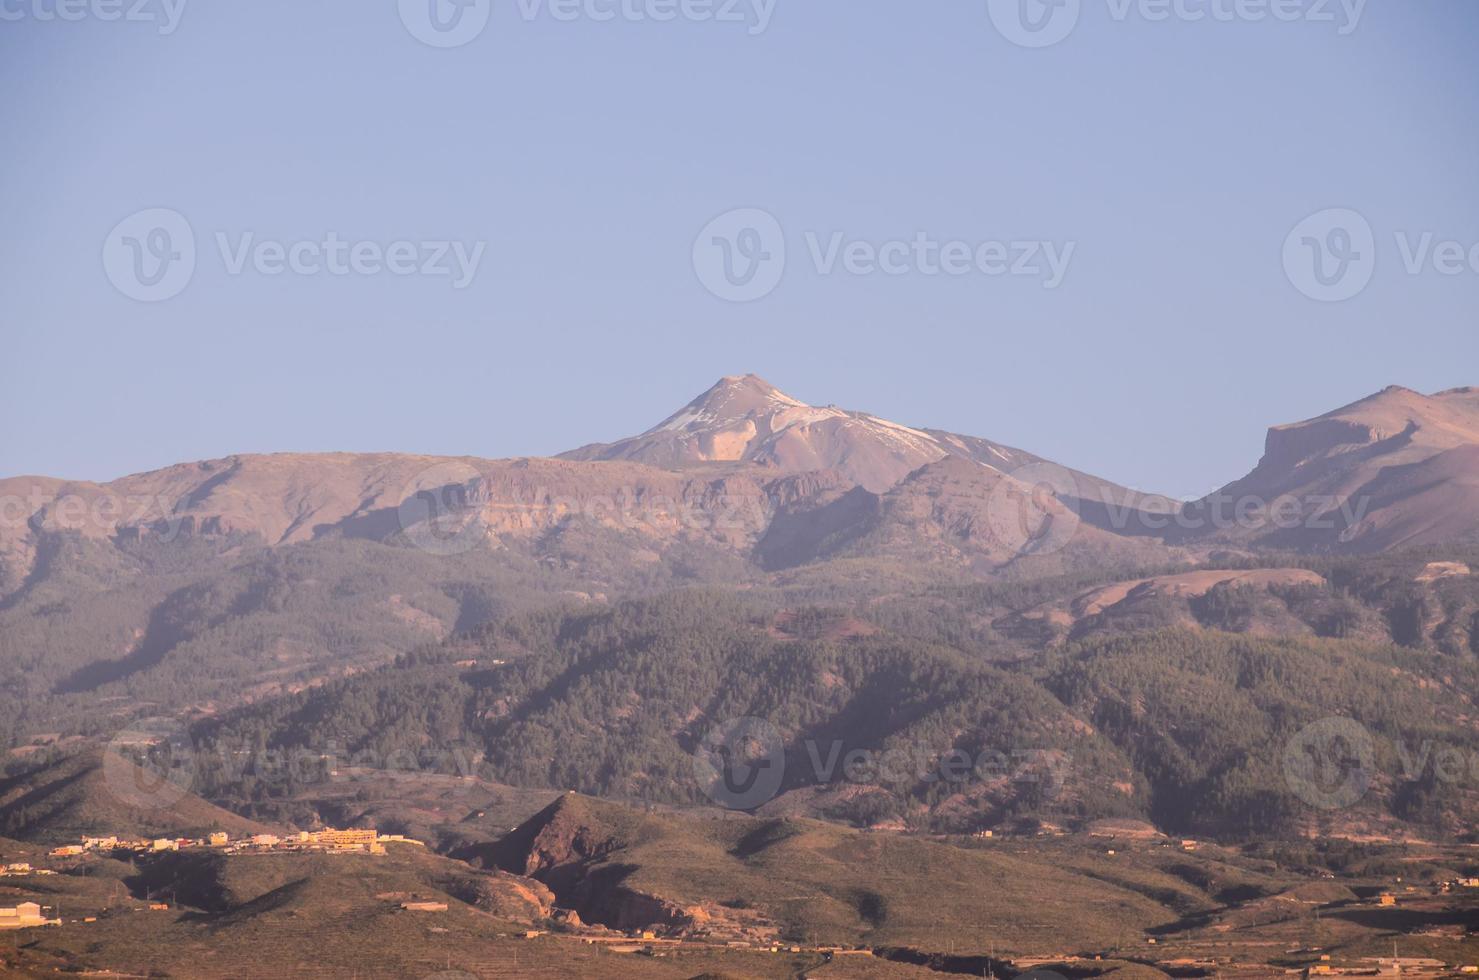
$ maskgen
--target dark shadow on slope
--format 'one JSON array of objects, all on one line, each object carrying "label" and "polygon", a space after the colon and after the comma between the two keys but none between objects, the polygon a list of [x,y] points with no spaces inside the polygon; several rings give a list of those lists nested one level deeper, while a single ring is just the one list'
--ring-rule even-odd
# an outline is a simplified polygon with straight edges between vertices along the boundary
[{"label": "dark shadow on slope", "polygon": [[144,636],[129,654],[116,659],[96,661],[80,668],[55,686],[54,694],[69,694],[91,692],[104,685],[124,678],[157,665],[177,646],[189,638],[189,634],[182,624],[182,617],[177,614],[185,603],[187,589],[173,594],[151,611]]},{"label": "dark shadow on slope", "polygon": [[767,572],[798,566],[833,553],[864,535],[873,525],[881,512],[881,498],[861,487],[855,487],[834,501],[818,508],[801,510],[783,510],[777,513],[755,549],[756,560]]}]

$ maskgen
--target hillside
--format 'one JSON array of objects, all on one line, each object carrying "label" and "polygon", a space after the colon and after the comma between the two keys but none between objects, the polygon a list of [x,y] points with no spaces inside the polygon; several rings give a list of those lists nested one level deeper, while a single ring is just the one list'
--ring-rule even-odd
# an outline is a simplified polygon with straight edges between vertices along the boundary
[{"label": "hillside", "polygon": [[[1466,944],[1461,921],[1476,899],[1442,895],[1437,885],[1468,864],[1461,849],[1316,845],[1300,848],[1225,848],[1196,842],[1190,847],[1138,832],[1131,821],[1106,821],[1088,834],[1008,840],[925,839],[852,831],[803,819],[760,819],[631,809],[569,793],[500,840],[465,849],[468,860],[535,877],[589,921],[616,923],[694,939],[755,941],[781,940],[870,947],[875,955],[959,975],[1020,974],[1025,950],[1030,964],[1092,976],[1165,976],[1215,968],[1227,975],[1265,976],[1318,961],[1321,947],[1345,964],[1387,948],[1395,934],[1407,950],[1462,963]],[[1408,881],[1401,912],[1381,911],[1374,896],[1394,875]],[[1141,962],[1140,974],[1112,962],[1117,956]],[[1305,946],[1317,934],[1321,946]]]},{"label": "hillside", "polygon": [[[1023,482],[987,466],[954,455],[918,468],[881,496],[867,498],[861,490],[819,511],[807,500],[800,511],[784,511],[760,542],[760,554],[780,565],[795,563],[809,543],[812,560],[833,557],[882,559],[903,567],[949,567],[981,575],[1006,571],[1042,576],[1070,570],[1172,562],[1183,556],[1151,540],[1122,536],[1097,528],[1080,513],[1078,497],[1051,492],[1051,483]],[[812,532],[810,542],[805,532],[780,535],[782,517]]]},{"label": "hillside", "polygon": [[1074,948],[1107,948],[1126,932],[1139,933],[1174,918],[1140,894],[1028,859],[887,835],[869,835],[807,820],[710,819],[644,814],[597,800],[567,795],[483,853],[485,862],[547,882],[561,903],[577,909],[583,919],[623,928],[658,926],[669,930],[739,936],[777,935],[784,940],[939,950],[954,946],[961,951],[1014,953],[1048,949],[1070,937]]},{"label": "hillside", "polygon": [[211,804],[192,793],[188,770],[142,769],[116,750],[92,750],[23,766],[19,772],[0,780],[0,835],[52,843],[74,843],[84,836],[185,836],[221,829],[237,836],[266,832],[268,828]]},{"label": "hillside", "polygon": [[[983,828],[1011,831],[1044,823],[1078,828],[1106,816],[1146,818],[1170,833],[1301,836],[1321,819],[1350,832],[1400,836],[1409,826],[1450,839],[1473,833],[1462,814],[1479,800],[1470,784],[1435,779],[1428,756],[1414,769],[1414,746],[1426,743],[1468,753],[1474,745],[1475,660],[1363,641],[1233,634],[1211,629],[1149,629],[1090,636],[1047,654],[1013,657],[1012,651],[910,637],[883,625],[815,608],[776,616],[721,596],[694,593],[588,612],[518,618],[387,669],[238,712],[196,730],[207,745],[228,746],[263,740],[311,753],[330,745],[419,752],[427,743],[484,759],[479,774],[500,783],[673,803],[713,803],[693,758],[738,719],[761,718],[775,742],[775,783],[739,804],[748,811],[815,816],[862,825],[962,832]],[[1331,716],[1354,719],[1379,748],[1379,775],[1352,805],[1331,814],[1311,808],[1287,776],[1284,752],[1309,726]],[[855,772],[838,761],[858,752],[875,766]],[[963,759],[964,769],[947,769],[945,759]],[[228,780],[215,794],[237,793]]]},{"label": "hillside", "polygon": [[[1479,527],[1479,388],[1459,388],[1427,396],[1399,386],[1390,388],[1311,420],[1269,429],[1264,457],[1250,474],[1188,509],[1188,515],[1206,520],[1196,535],[1287,549],[1377,553],[1404,547],[1445,545],[1473,539]],[[1210,519],[1220,501],[1259,500],[1267,507],[1284,498],[1294,502],[1287,515],[1269,514],[1243,525],[1222,526]]]}]

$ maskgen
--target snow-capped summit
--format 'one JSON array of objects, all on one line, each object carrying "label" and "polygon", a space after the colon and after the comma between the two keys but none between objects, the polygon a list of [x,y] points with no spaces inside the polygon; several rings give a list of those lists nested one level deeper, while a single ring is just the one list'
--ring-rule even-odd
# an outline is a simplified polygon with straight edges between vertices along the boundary
[{"label": "snow-capped summit", "polygon": [[629,460],[664,467],[716,462],[745,462],[771,466],[790,472],[832,469],[874,492],[882,492],[921,466],[956,455],[1005,471],[1037,461],[1039,457],[984,440],[910,427],[869,414],[830,406],[813,406],[789,395],[754,374],[725,377],[673,415],[642,434],[610,444],[590,445],[566,454],[565,458],[584,460]]}]

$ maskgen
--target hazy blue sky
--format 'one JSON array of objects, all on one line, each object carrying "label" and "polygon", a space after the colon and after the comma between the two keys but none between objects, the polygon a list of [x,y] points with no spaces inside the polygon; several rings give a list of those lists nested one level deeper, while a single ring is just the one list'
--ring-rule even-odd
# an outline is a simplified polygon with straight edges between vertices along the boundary
[{"label": "hazy blue sky", "polygon": [[[1188,495],[1242,475],[1260,455],[1264,427],[1321,413],[1393,382],[1427,390],[1479,383],[1479,270],[1408,272],[1397,234],[1479,246],[1479,5],[1469,0],[1370,0],[1354,25],[1340,0],[1279,0],[1297,21],[1252,20],[1230,0],[1185,0],[1162,21],[1156,0],[1080,0],[1076,29],[1051,47],[1020,47],[998,29],[985,0],[776,0],[763,29],[750,0],[735,5],[746,22],[635,19],[614,0],[592,0],[567,21],[537,0],[494,0],[486,30],[454,49],[423,44],[411,31],[432,0],[196,0],[173,12],[160,0],[122,0],[155,21],[107,20],[109,0],[76,0],[80,21],[51,19],[56,0],[0,0],[0,138],[5,146],[0,291],[5,371],[0,396],[0,471],[102,479],[185,460],[267,450],[393,450],[490,456],[545,454],[646,429],[724,374],[756,371],[797,397],[1001,440],[1128,484]],[[806,234],[830,240],[1073,243],[1071,258],[1056,289],[1036,275],[827,274],[811,257]],[[410,242],[418,265],[443,241],[486,246],[465,289],[448,276],[229,272],[244,233],[258,241]],[[774,215],[787,243],[784,275],[769,295],[739,304],[712,295],[695,269],[694,241],[711,218],[742,206]],[[1285,274],[1284,241],[1301,220],[1328,207],[1359,211],[1374,232],[1375,273],[1360,295],[1337,303],[1316,302]],[[105,274],[105,243],[133,212],[167,207],[187,218],[198,249],[193,279],[159,303],[128,298]],[[625,0],[630,11],[662,13],[664,0]],[[160,244],[134,234],[140,255]]]}]

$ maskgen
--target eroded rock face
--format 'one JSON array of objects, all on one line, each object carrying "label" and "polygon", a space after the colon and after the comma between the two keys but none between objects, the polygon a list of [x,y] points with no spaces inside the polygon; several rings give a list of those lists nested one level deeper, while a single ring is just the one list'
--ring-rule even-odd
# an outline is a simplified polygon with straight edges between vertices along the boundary
[{"label": "eroded rock face", "polygon": [[[1400,387],[1392,387],[1317,418],[1269,429],[1264,457],[1250,474],[1186,509],[1188,514],[1207,520],[1192,536],[1289,548],[1375,553],[1407,546],[1447,544],[1475,533],[1479,520],[1479,389],[1463,388],[1427,395]],[[1219,506],[1229,515],[1240,500],[1289,507],[1282,522],[1269,517],[1219,527],[1211,518]]]},{"label": "eroded rock face", "polygon": [[605,858],[625,846],[618,829],[606,826],[581,798],[566,795],[501,840],[460,855],[475,864],[496,865],[516,881],[535,880],[544,891],[539,897],[547,907],[558,905],[563,915],[574,915],[576,920],[626,931],[653,929],[671,932],[689,929],[708,918],[703,909],[690,909],[623,884],[629,868],[605,863]]},{"label": "eroded rock face", "polygon": [[555,897],[552,891],[541,882],[500,871],[495,871],[461,883],[457,890],[448,889],[452,894],[485,912],[510,920],[531,922],[550,917],[554,913]]}]

